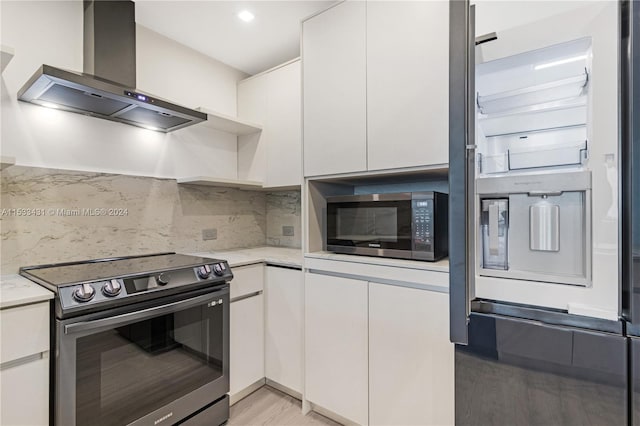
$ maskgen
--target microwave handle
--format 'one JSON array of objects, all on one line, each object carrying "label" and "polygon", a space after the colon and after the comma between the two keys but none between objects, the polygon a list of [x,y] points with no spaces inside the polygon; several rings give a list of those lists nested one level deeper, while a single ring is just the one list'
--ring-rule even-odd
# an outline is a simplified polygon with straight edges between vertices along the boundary
[{"label": "microwave handle", "polygon": [[68,335],[73,334],[100,329],[106,329],[121,325],[175,312],[186,309],[206,303],[211,300],[218,299],[223,295],[229,293],[228,286],[223,289],[185,300],[170,303],[163,305],[106,318],[81,322],[70,324],[64,326],[64,333]]},{"label": "microwave handle", "polygon": [[470,6],[469,0],[450,1],[449,18],[449,213],[449,255],[450,277],[449,295],[450,319],[450,342],[466,345],[468,341],[468,326],[470,311],[470,303],[474,293],[475,275],[475,158],[476,154],[475,135],[475,6]]}]

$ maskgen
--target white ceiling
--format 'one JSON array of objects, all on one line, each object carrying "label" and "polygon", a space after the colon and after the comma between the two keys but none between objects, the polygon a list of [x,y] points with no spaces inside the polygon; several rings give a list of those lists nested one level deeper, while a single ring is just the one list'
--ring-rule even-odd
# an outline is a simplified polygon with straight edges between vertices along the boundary
[{"label": "white ceiling", "polygon": [[[136,0],[136,22],[150,29],[235,68],[252,75],[299,56],[299,46],[300,20],[330,6],[336,0],[324,1],[237,1],[143,0]],[[247,10],[255,15],[255,19],[249,23],[241,21],[236,15],[243,10]]]}]

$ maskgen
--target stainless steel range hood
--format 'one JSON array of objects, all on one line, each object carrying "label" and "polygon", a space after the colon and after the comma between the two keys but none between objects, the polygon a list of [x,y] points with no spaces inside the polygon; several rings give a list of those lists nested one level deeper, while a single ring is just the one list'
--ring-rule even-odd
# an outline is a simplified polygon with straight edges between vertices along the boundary
[{"label": "stainless steel range hood", "polygon": [[87,115],[160,131],[169,132],[207,120],[207,114],[180,106],[136,90],[135,17],[134,3],[130,1],[102,1],[84,0],[84,74],[44,65],[39,68],[18,93],[19,100]]}]

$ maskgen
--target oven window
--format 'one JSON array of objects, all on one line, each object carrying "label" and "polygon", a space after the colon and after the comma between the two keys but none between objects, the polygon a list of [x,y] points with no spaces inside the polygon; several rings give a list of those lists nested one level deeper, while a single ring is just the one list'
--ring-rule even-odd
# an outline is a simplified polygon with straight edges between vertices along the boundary
[{"label": "oven window", "polygon": [[76,417],[78,425],[125,425],[223,376],[223,361],[224,357],[223,336],[224,317],[222,305],[211,307],[204,305],[126,325],[76,339]]},{"label": "oven window", "polygon": [[337,208],[336,212],[337,226],[336,238],[342,240],[347,240],[364,242],[368,241],[387,242],[397,242],[398,238],[398,207],[348,207],[346,208]]}]

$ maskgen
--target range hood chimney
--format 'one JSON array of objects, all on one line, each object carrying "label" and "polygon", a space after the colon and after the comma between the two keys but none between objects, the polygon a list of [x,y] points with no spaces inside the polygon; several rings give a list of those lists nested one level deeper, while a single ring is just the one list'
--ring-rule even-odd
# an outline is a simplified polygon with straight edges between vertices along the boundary
[{"label": "range hood chimney", "polygon": [[201,112],[186,108],[136,90],[136,41],[135,6],[132,1],[118,1],[84,0],[84,73],[78,73],[57,68],[47,65],[40,67],[18,93],[18,99],[40,105],[47,106],[164,132],[169,132],[207,120],[207,115]]},{"label": "range hood chimney", "polygon": [[130,87],[136,87],[136,43],[135,4],[130,1],[102,1],[84,0],[84,47],[83,51],[84,65],[84,73],[89,74]]}]

